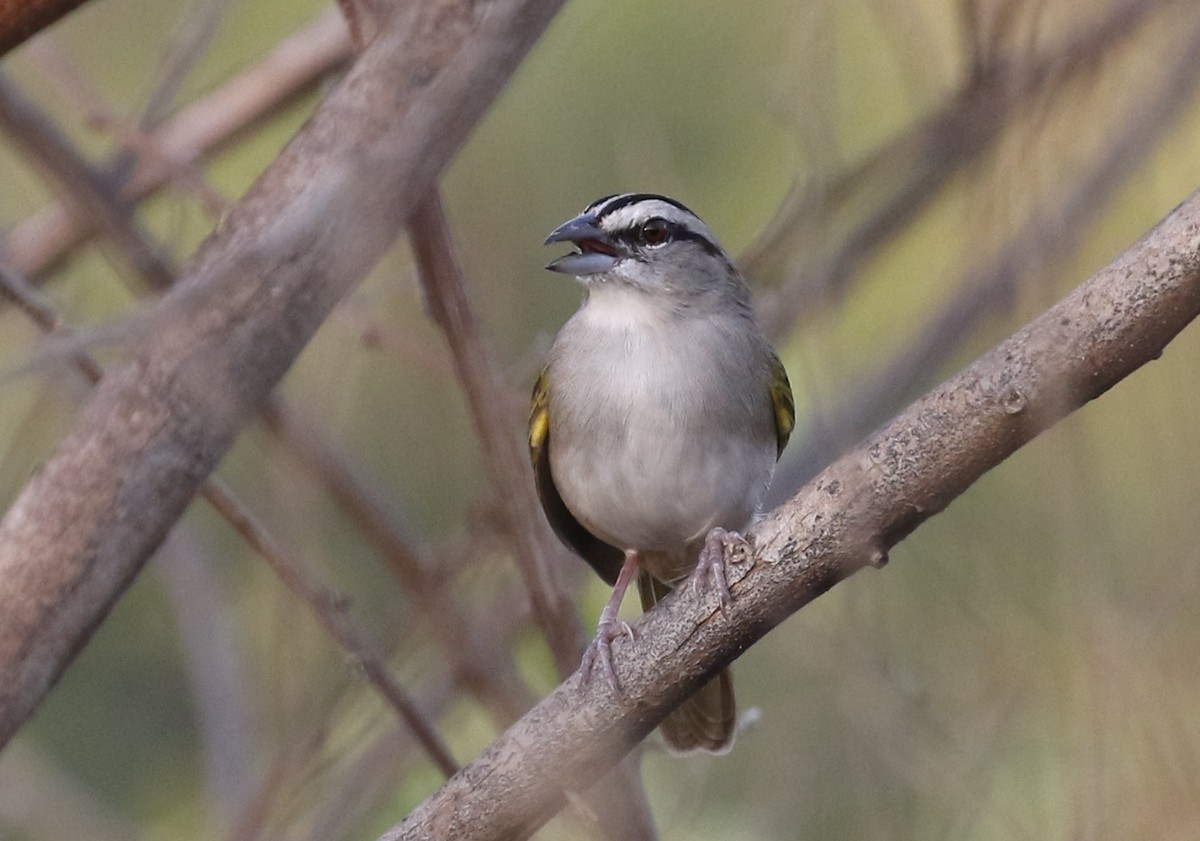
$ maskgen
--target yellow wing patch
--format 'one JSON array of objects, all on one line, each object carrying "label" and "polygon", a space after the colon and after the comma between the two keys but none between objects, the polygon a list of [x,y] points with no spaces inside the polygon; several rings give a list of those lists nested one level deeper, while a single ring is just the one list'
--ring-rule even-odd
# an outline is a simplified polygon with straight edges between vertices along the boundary
[{"label": "yellow wing patch", "polygon": [[615,584],[624,559],[624,553],[593,535],[578,521],[562,499],[555,485],[550,465],[550,432],[549,381],[548,369],[543,369],[534,386],[528,428],[528,440],[536,487],[543,510],[552,529],[564,544],[590,564],[597,573],[609,584]]},{"label": "yellow wing patch", "polygon": [[531,462],[536,465],[541,452],[546,443],[549,431],[549,414],[547,376],[548,369],[544,368],[537,378],[532,395],[531,408],[528,424],[528,440]]},{"label": "yellow wing patch", "polygon": [[782,455],[795,424],[795,408],[793,395],[785,368],[777,355],[772,353],[770,395],[775,417],[777,445],[777,458]]}]

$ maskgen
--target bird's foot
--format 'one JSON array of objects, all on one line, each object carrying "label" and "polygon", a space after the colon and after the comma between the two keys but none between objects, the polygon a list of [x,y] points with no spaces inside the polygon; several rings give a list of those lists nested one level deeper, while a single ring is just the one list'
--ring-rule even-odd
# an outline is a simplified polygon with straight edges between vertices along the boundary
[{"label": "bird's foot", "polygon": [[596,635],[585,651],[581,663],[582,683],[589,684],[594,667],[599,664],[614,691],[620,692],[621,688],[613,665],[611,648],[613,641],[623,636],[634,639],[634,632],[628,623],[617,618],[619,608],[629,585],[637,575],[639,560],[638,551],[627,551],[611,596],[601,612]]},{"label": "bird's foot", "polygon": [[739,544],[748,547],[748,541],[739,533],[718,527],[711,530],[706,537],[700,552],[697,566],[692,579],[692,589],[697,596],[702,595],[710,580],[717,596],[718,605],[723,615],[727,615],[729,606],[732,602],[732,595],[728,585],[726,570],[727,556],[727,544]]},{"label": "bird's foot", "polygon": [[606,617],[606,608],[598,625],[596,635],[585,651],[581,663],[581,668],[584,684],[590,682],[594,668],[598,665],[612,688],[618,692],[622,690],[613,665],[611,646],[613,642],[623,636],[627,636],[632,641],[635,637],[632,628],[628,622],[616,619],[615,615]]}]

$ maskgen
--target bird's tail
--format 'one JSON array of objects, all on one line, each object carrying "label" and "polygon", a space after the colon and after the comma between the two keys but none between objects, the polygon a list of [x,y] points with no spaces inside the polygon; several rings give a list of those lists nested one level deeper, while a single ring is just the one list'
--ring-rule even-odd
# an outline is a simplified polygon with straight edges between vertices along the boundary
[{"label": "bird's tail", "polygon": [[[698,750],[720,753],[727,751],[732,745],[736,723],[736,710],[731,669],[723,670],[662,721],[659,728],[668,746],[674,751],[687,752]],[[652,576],[643,570],[640,574],[638,582],[643,610],[648,610],[672,590],[670,585]]]}]

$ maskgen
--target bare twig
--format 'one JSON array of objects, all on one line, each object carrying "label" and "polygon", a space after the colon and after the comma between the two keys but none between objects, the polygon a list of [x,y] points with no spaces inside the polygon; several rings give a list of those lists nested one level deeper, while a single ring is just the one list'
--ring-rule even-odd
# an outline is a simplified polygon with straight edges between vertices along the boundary
[{"label": "bare twig", "polygon": [[[801,320],[813,317],[838,298],[857,270],[898,233],[907,227],[956,174],[995,145],[1018,111],[1038,96],[1053,95],[1096,68],[1106,52],[1127,41],[1157,11],[1175,4],[1177,0],[1120,0],[1105,17],[1057,49],[1025,61],[1012,61],[995,54],[964,81],[963,87],[938,110],[829,185],[795,190],[740,261],[750,277],[765,275],[780,266],[786,277],[782,286],[761,298],[759,310],[766,331],[779,337]],[[853,212],[856,202],[868,211],[862,219],[852,221],[832,252],[822,246],[833,221]],[[818,257],[796,258],[802,252]]]},{"label": "bare twig", "polygon": [[397,526],[394,518],[377,494],[372,492],[336,449],[276,396],[264,406],[263,418],[270,430],[286,445],[291,453],[312,473],[388,565],[403,588],[409,593],[412,606],[455,671],[458,681],[486,707],[501,727],[508,726],[535,701],[520,680],[510,652],[474,617],[462,609]]},{"label": "bare twig", "polygon": [[1158,357],[1169,341],[1200,313],[1200,195],[1198,191],[1119,258],[1034,321],[922,399],[829,468],[752,530],[753,562],[733,565],[735,601],[725,617],[714,602],[682,588],[636,622],[633,638],[617,641],[620,694],[601,682],[586,684],[574,675],[384,837],[385,841],[429,838],[482,840],[523,838],[563,805],[564,792],[587,784],[647,734],[674,707],[778,623],[862,567],[886,563],[888,550],[955,498],[989,469],[1062,417],[1100,395],[1143,364]]},{"label": "bare twig", "polygon": [[[26,279],[0,263],[0,297],[13,304],[44,332],[64,334],[69,332],[54,309],[40,299],[36,292]],[[70,355],[70,360],[92,385],[98,382],[103,374],[101,366],[90,354],[80,349],[73,349]]]},{"label": "bare twig", "polygon": [[[109,133],[124,149],[106,175],[96,177],[122,200],[126,199],[124,187],[132,167],[138,165],[157,169],[167,173],[165,180],[191,193],[199,200],[206,212],[215,217],[228,206],[228,200],[208,183],[196,161],[180,160],[172,157],[169,151],[161,147],[157,138],[147,126],[124,116],[108,103],[99,88],[82,72],[73,59],[51,36],[42,36],[32,40],[25,49],[26,55],[42,69],[42,77],[62,101],[72,103],[88,124]],[[140,197],[128,196],[130,202]]]},{"label": "bare twig", "polygon": [[465,279],[455,256],[439,193],[434,190],[416,209],[410,222],[411,238],[427,309],[445,336],[492,482],[516,547],[515,557],[529,590],[535,617],[553,652],[561,677],[576,670],[586,640],[570,599],[561,585],[553,560],[563,552],[546,526],[534,493],[531,467],[515,432],[517,425],[506,410],[507,394],[494,371],[466,291]]},{"label": "bare twig", "polygon": [[190,273],[149,317],[129,360],[102,380],[55,453],[32,478],[0,524],[0,666],[0,742],[6,742],[25,721],[137,572],[229,446],[249,413],[262,402],[333,306],[385,252],[412,210],[557,10],[561,0],[496,0],[483,8],[463,0],[432,0],[428,3],[391,5],[385,28],[313,117],[195,255]]},{"label": "bare twig", "polygon": [[175,272],[169,260],[141,230],[141,226],[134,217],[134,209],[118,200],[111,186],[102,182],[44,113],[22,94],[6,76],[0,75],[0,129],[19,144],[24,154],[61,187],[71,202],[77,205],[79,214],[91,220],[130,262],[137,276],[144,279],[152,289],[160,291],[169,286]]},{"label": "bare twig", "polygon": [[342,648],[354,658],[356,664],[416,737],[418,741],[440,770],[449,777],[458,766],[432,724],[406,692],[392,676],[384,660],[346,616],[343,601],[296,563],[290,557],[218,480],[211,478],[201,487],[201,494],[239,533],[247,543],[259,553],[288,588],[312,608],[317,619]]},{"label": "bare twig", "polygon": [[[158,164],[153,156],[142,157],[133,173],[123,184],[119,195],[128,202],[145,197],[169,182],[178,169],[216,151],[253,124],[310,89],[328,73],[345,64],[352,54],[344,23],[336,11],[330,10],[311,26],[279,44],[261,63],[241,74],[170,119],[150,134],[158,156],[171,163]],[[36,280],[95,230],[87,220],[78,220],[64,203],[53,203],[14,227],[0,244],[0,252],[19,273]]]},{"label": "bare twig", "polygon": [[[221,482],[211,477],[200,487],[200,494],[268,564],[272,570],[289,589],[310,607],[318,621],[336,642],[354,661],[366,677],[414,734],[438,767],[448,776],[456,770],[457,765],[436,730],[389,672],[385,660],[345,614],[342,601],[332,590],[295,562]],[[61,322],[51,308],[38,300],[26,281],[0,267],[0,293],[12,300],[44,330],[50,332],[61,328]],[[98,362],[80,350],[75,359],[77,365],[95,385],[102,379],[102,369]]]},{"label": "bare twig", "polygon": [[[325,718],[296,740],[280,748],[269,760],[254,789],[247,794],[241,811],[225,836],[226,841],[252,841],[258,838],[280,836],[270,824],[279,814],[295,814],[295,804],[286,801],[304,790],[300,780],[316,766],[324,765],[329,761],[322,751],[327,748],[331,731],[327,719],[334,714],[332,710]],[[369,746],[361,758],[349,758],[344,744],[336,748],[337,760],[348,766],[348,770],[336,776],[336,786],[343,792],[317,804],[305,799],[304,806],[309,814],[342,810],[338,817],[352,821],[354,816],[349,800],[362,794],[354,787],[362,766],[372,765],[377,776],[395,780],[395,773],[382,770],[387,765],[413,764],[417,747],[410,734],[401,728],[383,734],[376,744]],[[458,698],[458,686],[450,679],[434,679],[422,687],[418,704],[439,719]],[[312,838],[328,838],[336,836],[314,834]]]},{"label": "bare twig", "polygon": [[176,32],[169,40],[162,51],[159,68],[156,74],[156,82],[143,110],[141,124],[143,128],[151,128],[158,124],[170,110],[171,104],[179,90],[207,50],[218,32],[228,10],[229,0],[192,0]]},{"label": "bare twig", "polygon": [[[533,605],[535,618],[551,649],[561,677],[571,674],[579,665],[584,639],[579,620],[552,564],[566,554],[550,532],[535,496],[532,473],[524,448],[516,437],[514,418],[506,411],[508,394],[493,369],[478,322],[471,307],[465,280],[454,250],[439,191],[433,189],[417,207],[410,222],[410,235],[427,308],[433,321],[443,330],[503,515],[515,549],[515,554]],[[611,836],[618,839],[654,838],[653,820],[640,783],[635,762],[625,764],[619,777],[612,778],[589,794],[599,805],[594,811]]]},{"label": "bare twig", "polygon": [[877,424],[891,415],[918,384],[919,377],[928,375],[958,350],[984,318],[1015,297],[1021,277],[1071,251],[1091,220],[1137,164],[1153,151],[1155,141],[1168,131],[1193,96],[1200,81],[1200,23],[1167,72],[1155,80],[1153,89],[1140,98],[1088,173],[1077,178],[1060,201],[1035,210],[995,257],[970,269],[950,301],[919,331],[913,345],[890,360],[869,384],[860,389],[796,441],[773,480],[771,498],[777,504],[814,476],[821,467]]}]

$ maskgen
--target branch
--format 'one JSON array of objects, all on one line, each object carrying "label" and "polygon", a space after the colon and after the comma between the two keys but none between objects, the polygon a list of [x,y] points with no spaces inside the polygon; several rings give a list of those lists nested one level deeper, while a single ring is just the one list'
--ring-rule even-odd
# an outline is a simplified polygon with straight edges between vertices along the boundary
[{"label": "branch", "polygon": [[0,525],[0,745],[16,733],[158,544],[234,439],[249,413],[265,399],[335,303],[363,277],[392,243],[419,196],[427,192],[556,11],[562,0],[433,1],[389,4],[384,29],[308,123],[200,248],[182,282],[150,313],[128,360],[100,383],[54,455],[29,482]]},{"label": "branch", "polygon": [[1200,195],[1198,191],[1128,251],[1054,307],[915,404],[830,467],[752,530],[753,558],[730,567],[734,600],[726,618],[707,595],[702,602],[683,587],[634,624],[635,637],[616,642],[617,671],[623,694],[615,694],[602,680],[583,685],[577,675],[570,678],[382,839],[388,841],[434,837],[477,841],[526,837],[561,806],[567,793],[583,789],[647,735],[676,705],[784,619],[862,567],[886,563],[888,550],[952,501],[984,473],[1062,417],[1100,395],[1143,364],[1158,357],[1168,342],[1200,312]]},{"label": "branch", "polygon": [[45,113],[19,91],[6,75],[0,72],[0,130],[14,141],[26,157],[46,175],[47,179],[58,184],[70,203],[78,207],[79,215],[90,220],[116,247],[129,263],[135,274],[151,289],[162,291],[174,281],[175,270],[166,256],[145,233],[135,216],[133,207],[124,204],[92,169]]},{"label": "branch", "polygon": [[[1121,45],[1129,42],[1162,10],[1179,4],[1174,0],[1119,0],[1097,21],[1080,28],[1081,32],[1056,48],[1022,61],[994,54],[985,63],[977,63],[961,87],[938,109],[829,184],[794,190],[739,261],[748,276],[760,277],[781,269],[786,276],[781,286],[762,296],[757,309],[767,334],[777,337],[823,311],[824,307],[839,299],[860,268],[901,232],[910,226],[958,173],[994,147],[1012,125],[1014,115],[1035,101],[1035,97],[1053,98],[1096,69]],[[829,234],[849,225],[846,233]]]},{"label": "branch", "polygon": [[200,493],[264,560],[289,589],[312,609],[315,618],[354,663],[414,736],[438,769],[447,777],[459,767],[432,721],[391,673],[384,658],[351,619],[346,616],[344,602],[315,576],[291,558],[219,481],[211,477],[201,488]]},{"label": "branch", "polygon": [[84,3],[86,0],[7,0],[0,3],[0,57],[33,35]]},{"label": "branch", "polygon": [[262,417],[266,425],[304,469],[308,470],[390,569],[401,587],[408,593],[410,605],[455,672],[456,680],[482,703],[500,727],[507,727],[532,705],[535,699],[522,683],[510,653],[486,621],[457,603],[452,593],[404,535],[381,494],[372,490],[339,450],[317,432],[277,394],[265,404]]},{"label": "branch", "polygon": [[792,447],[773,478],[770,504],[780,502],[814,476],[826,463],[896,411],[915,391],[916,385],[960,349],[985,317],[998,311],[1016,295],[1023,277],[1071,252],[1090,223],[1138,164],[1145,160],[1191,102],[1200,78],[1200,22],[1169,67],[1149,86],[1087,172],[1072,180],[1058,200],[1035,209],[998,253],[968,270],[953,297],[919,331],[911,346],[891,355],[867,384],[844,399]]},{"label": "branch", "polygon": [[[340,504],[353,515],[367,537],[396,570],[402,583],[414,593],[413,603],[468,686],[496,712],[503,728],[509,725],[534,702],[522,688],[507,652],[500,652],[487,635],[472,633],[476,626],[435,582],[392,524],[384,504],[373,498],[337,452],[302,422],[277,397],[264,405],[263,415],[268,426],[317,477]],[[158,245],[142,231],[107,184],[49,118],[0,74],[0,128],[18,140],[28,157],[81,206],[133,267],[142,287],[162,291],[175,284],[174,268],[162,261],[144,258],[159,253]],[[265,561],[290,590],[309,605],[320,624],[348,654],[426,748],[437,767],[448,777],[457,767],[437,733],[390,674],[385,661],[342,611],[332,590],[299,566],[218,481],[211,479],[199,491]],[[0,268],[0,290],[48,332],[60,327],[58,317],[35,298],[24,278]],[[94,384],[100,379],[100,367],[85,352],[75,352],[75,361]]]},{"label": "branch", "polygon": [[[222,482],[211,476],[199,489],[199,493],[267,564],[286,587],[309,607],[317,621],[350,658],[423,747],[435,765],[447,777],[459,767],[432,723],[389,671],[384,657],[346,614],[343,601],[334,590],[289,555],[274,537],[263,528]],[[38,301],[27,281],[0,266],[0,294],[14,303],[47,333],[64,329],[56,313],[47,305]],[[93,386],[103,380],[103,369],[97,361],[84,351],[76,351],[72,361]]]},{"label": "branch", "polygon": [[[230,80],[148,134],[160,158],[141,157],[120,195],[129,202],[151,194],[196,160],[216,151],[258,120],[291,101],[350,58],[350,45],[345,25],[336,11],[330,11],[304,30],[280,43],[262,62]],[[77,218],[63,201],[48,205],[16,225],[4,236],[0,250],[16,271],[35,280],[93,232],[91,221]]]},{"label": "branch", "polygon": [[[577,669],[586,639],[569,597],[558,581],[556,558],[567,554],[549,529],[535,495],[532,472],[524,448],[513,432],[515,425],[505,408],[509,403],[507,392],[496,374],[467,292],[466,281],[455,252],[438,189],[434,189],[416,208],[410,226],[410,236],[428,311],[446,338],[452,359],[515,552],[515,557],[532,603],[534,616],[550,648],[561,678]],[[588,792],[601,828],[613,839],[655,839],[653,819],[640,782],[636,757]]]},{"label": "branch", "polygon": [[464,277],[453,247],[439,192],[435,190],[418,205],[410,225],[410,235],[427,310],[444,335],[501,509],[517,550],[516,559],[528,589],[536,619],[551,648],[561,677],[566,677],[577,668],[586,640],[570,599],[558,581],[557,566],[550,562],[562,549],[546,525],[534,493],[533,478],[527,456],[514,431],[518,426],[506,410],[509,396],[494,371],[479,325],[469,301]]}]

